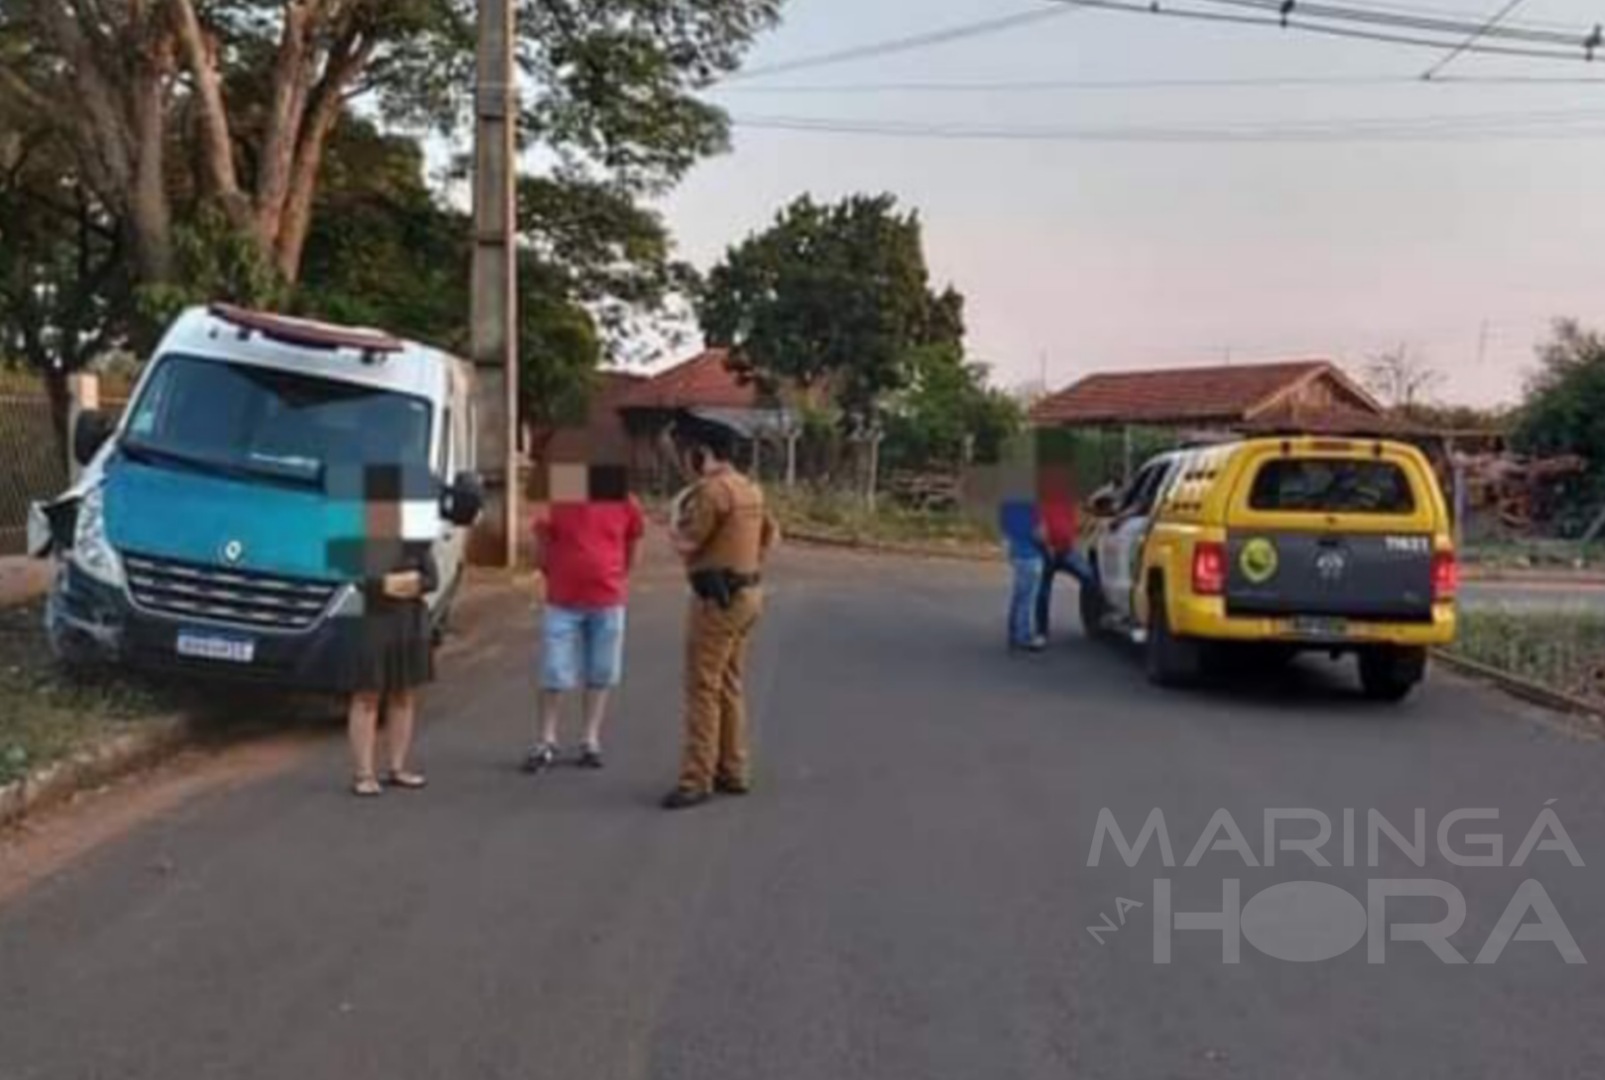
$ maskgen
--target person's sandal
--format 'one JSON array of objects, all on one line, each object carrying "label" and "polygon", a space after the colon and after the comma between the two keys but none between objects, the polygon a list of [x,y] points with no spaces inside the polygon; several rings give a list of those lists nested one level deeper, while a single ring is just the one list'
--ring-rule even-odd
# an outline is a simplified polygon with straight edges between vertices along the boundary
[{"label": "person's sandal", "polygon": [[353,778],[351,792],[355,796],[361,798],[370,798],[379,796],[383,794],[383,787],[373,775],[362,775]]},{"label": "person's sandal", "polygon": [[385,785],[406,790],[419,790],[427,787],[428,781],[423,774],[402,770],[392,770],[386,776],[384,780]]}]

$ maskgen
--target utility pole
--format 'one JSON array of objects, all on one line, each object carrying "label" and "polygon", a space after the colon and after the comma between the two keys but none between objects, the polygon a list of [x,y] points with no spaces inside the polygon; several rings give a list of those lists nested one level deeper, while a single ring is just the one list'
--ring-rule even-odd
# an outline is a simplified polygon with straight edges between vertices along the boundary
[{"label": "utility pole", "polygon": [[489,565],[514,567],[518,556],[518,469],[517,410],[518,359],[516,295],[517,268],[514,172],[517,111],[513,58],[514,30],[512,0],[479,0],[475,113],[476,117],[473,215],[474,243],[471,300],[471,345],[477,412],[477,460],[486,484],[486,509],[470,545],[474,561]]}]

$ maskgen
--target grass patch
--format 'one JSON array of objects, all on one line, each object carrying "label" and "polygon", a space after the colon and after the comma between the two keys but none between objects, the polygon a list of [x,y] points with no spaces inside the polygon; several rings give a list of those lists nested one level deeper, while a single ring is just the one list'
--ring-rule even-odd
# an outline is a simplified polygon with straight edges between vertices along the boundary
[{"label": "grass patch", "polygon": [[1466,562],[1494,568],[1508,569],[1569,567],[1574,568],[1599,568],[1605,565],[1605,544],[1593,543],[1584,548],[1576,541],[1545,539],[1525,540],[1483,540],[1468,542],[1462,555]]},{"label": "grass patch", "polygon": [[1451,652],[1553,689],[1605,703],[1605,613],[1538,611],[1480,608],[1460,611],[1457,640]]},{"label": "grass patch", "polygon": [[42,613],[38,604],[0,609],[0,784],[10,783],[38,768],[67,757],[91,743],[126,731],[159,712],[162,703],[152,691],[111,678],[82,682],[69,680],[49,655],[42,628]]},{"label": "grass patch", "polygon": [[810,531],[845,540],[886,543],[928,543],[957,546],[984,546],[998,543],[995,528],[954,511],[922,511],[887,502],[871,513],[860,497],[840,493],[802,488],[790,491],[771,488],[766,490],[784,530],[791,529]]}]

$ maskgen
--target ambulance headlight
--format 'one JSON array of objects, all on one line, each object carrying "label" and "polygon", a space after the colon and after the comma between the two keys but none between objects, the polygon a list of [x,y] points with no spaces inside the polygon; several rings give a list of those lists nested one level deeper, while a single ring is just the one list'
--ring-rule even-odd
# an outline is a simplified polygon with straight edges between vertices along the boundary
[{"label": "ambulance headlight", "polygon": [[120,588],[125,580],[123,568],[119,556],[108,540],[106,532],[103,489],[97,485],[83,497],[78,507],[71,559],[78,569],[103,583]]}]

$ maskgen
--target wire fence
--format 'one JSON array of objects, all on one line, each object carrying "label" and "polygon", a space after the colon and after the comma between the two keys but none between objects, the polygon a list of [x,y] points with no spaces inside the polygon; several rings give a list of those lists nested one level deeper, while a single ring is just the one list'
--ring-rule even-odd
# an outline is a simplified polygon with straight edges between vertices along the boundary
[{"label": "wire fence", "polygon": [[57,494],[67,484],[68,474],[65,454],[58,444],[48,399],[42,395],[0,393],[0,555],[15,555],[25,552],[28,509],[32,501]]}]

